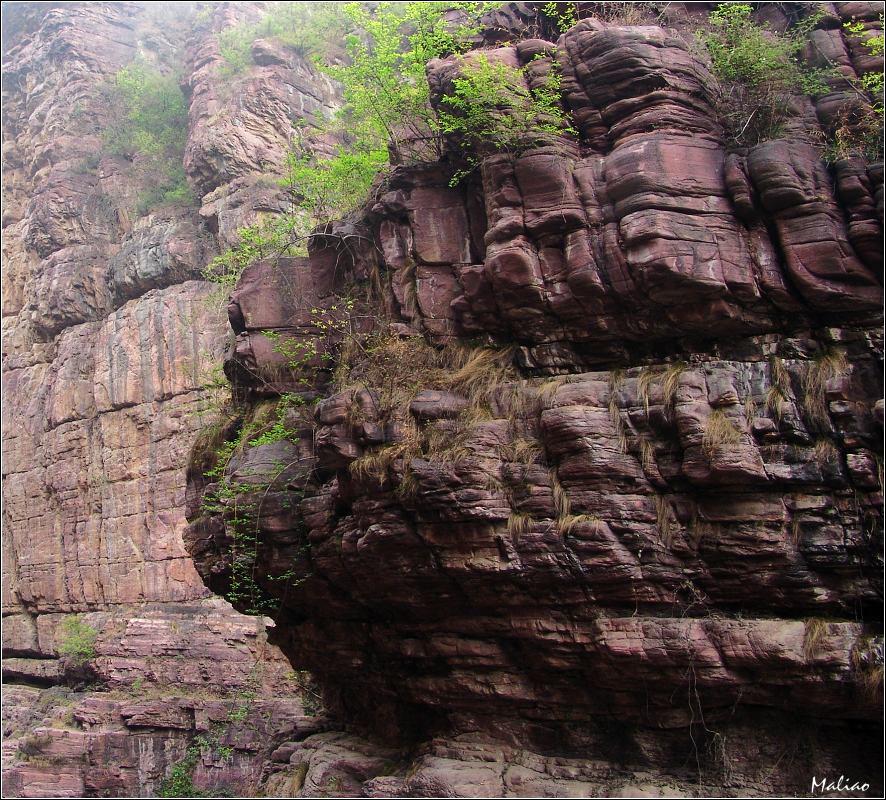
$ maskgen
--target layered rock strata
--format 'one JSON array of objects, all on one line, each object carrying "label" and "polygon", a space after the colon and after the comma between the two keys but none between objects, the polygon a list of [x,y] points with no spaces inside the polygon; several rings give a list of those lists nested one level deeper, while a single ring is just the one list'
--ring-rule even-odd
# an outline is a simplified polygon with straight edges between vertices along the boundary
[{"label": "layered rock strata", "polygon": [[[501,63],[527,67],[529,82],[556,56],[563,74],[563,101],[580,133],[516,155],[481,154],[479,175],[453,189],[449,163],[396,168],[371,209],[315,239],[310,258],[260,261],[245,272],[228,310],[236,338],[224,365],[241,403],[221,437],[238,444],[227,464],[204,445],[191,457],[188,546],[208,586],[231,593],[244,516],[253,533],[255,591],[278,609],[273,637],[294,663],[320,675],[334,709],[385,745],[323,733],[275,752],[271,791],[399,796],[645,791],[787,793],[807,791],[813,770],[863,777],[874,794],[881,782],[882,613],[882,165],[849,158],[828,166],[808,141],[827,109],[802,97],[785,137],[729,152],[715,109],[715,79],[678,29],[587,19],[553,42],[532,39],[483,52]],[[323,352],[344,359],[342,310],[374,314],[388,326],[387,367],[369,360],[338,388]],[[840,22],[859,15],[876,26],[876,4],[833,4],[815,29],[844,48],[847,69],[865,71],[840,31]],[[300,394],[302,404],[276,407],[291,434],[274,442],[236,438],[267,413],[267,400],[285,392]],[[434,102],[448,90],[461,62],[443,59],[427,66]],[[380,285],[373,313],[343,290],[352,282]],[[429,367],[435,347],[462,354],[445,375]],[[284,356],[294,351],[319,354],[314,362]],[[421,755],[401,747],[426,742]]]},{"label": "layered rock strata", "polygon": [[[226,99],[217,34],[226,27],[259,19],[265,4],[223,4],[197,17],[195,6],[127,3],[4,5],[3,408],[3,558],[4,792],[14,796],[155,795],[176,765],[189,764],[193,786],[246,795],[255,790],[268,749],[303,716],[301,683],[279,651],[267,644],[264,620],[242,616],[207,590],[184,549],[185,465],[196,433],[213,419],[225,396],[217,390],[226,336],[223,306],[201,273],[211,258],[235,239],[237,229],[285,206],[282,192],[268,176],[268,165],[282,165],[298,118],[335,105],[333,88],[293,53],[280,49],[239,78],[249,89],[240,93],[242,108]],[[138,60],[161,72],[182,74],[191,117],[184,160],[191,188],[205,203],[160,206],[141,216],[136,208],[147,185],[147,160],[108,154],[102,135],[114,113],[106,92],[118,70]],[[188,755],[197,743],[200,764]]]}]

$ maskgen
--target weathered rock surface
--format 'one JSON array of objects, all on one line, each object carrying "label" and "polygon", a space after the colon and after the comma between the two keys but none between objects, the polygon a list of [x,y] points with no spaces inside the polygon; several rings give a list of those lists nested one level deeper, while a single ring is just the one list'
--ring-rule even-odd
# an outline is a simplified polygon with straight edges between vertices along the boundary
[{"label": "weathered rock surface", "polygon": [[[862,776],[877,792],[882,681],[882,448],[882,236],[880,167],[851,158],[827,167],[803,135],[818,124],[807,100],[783,138],[731,153],[715,111],[714,77],[677,30],[588,19],[550,43],[535,39],[489,51],[502,63],[534,65],[558,55],[565,101],[581,134],[513,155],[481,153],[480,172],[454,189],[442,164],[398,167],[358,225],[376,247],[339,247],[355,220],[314,242],[309,259],[256,263],[244,275],[228,313],[239,340],[226,356],[226,371],[237,383],[241,424],[280,391],[320,392],[312,424],[293,424],[286,452],[317,469],[280,479],[280,457],[243,445],[221,480],[208,481],[194,456],[186,544],[208,586],[225,593],[236,579],[237,527],[244,512],[256,534],[253,567],[262,591],[280,605],[272,637],[295,663],[320,675],[336,712],[386,740],[381,746],[329,731],[280,749],[267,791],[279,794],[372,796],[641,795],[807,792],[812,768]],[[307,391],[278,342],[310,342],[311,353],[337,354],[342,341],[312,326],[312,309],[332,309],[347,283],[375,273],[382,275],[381,305],[398,340],[388,375],[401,393],[361,377],[335,394],[321,362]],[[509,374],[422,386],[423,372],[409,372],[421,348],[470,338],[515,351]],[[434,102],[446,91],[461,62],[440,59],[427,67]],[[817,30],[834,31],[856,11],[838,3]],[[779,770],[785,752],[816,751]],[[396,748],[425,741],[426,755]],[[477,363],[493,363],[481,346]],[[227,500],[219,486],[239,487]]]},{"label": "weathered rock surface", "polygon": [[[208,14],[120,4],[23,5],[4,27],[3,439],[4,789],[17,796],[152,795],[175,773],[201,792],[279,796],[721,796],[808,792],[811,774],[848,775],[881,792],[882,614],[882,166],[856,157],[824,165],[807,134],[831,130],[858,100],[836,76],[822,99],[801,98],[782,138],[732,153],[716,116],[716,83],[686,36],[708,13],[703,3],[613,10],[614,4],[578,4],[584,20],[560,36],[536,3],[505,3],[477,39],[498,62],[525,67],[527,86],[537,86],[559,60],[564,102],[579,131],[513,155],[479,152],[479,169],[456,188],[449,183],[459,158],[395,168],[370,209],[312,239],[309,258],[263,260],[246,269],[224,315],[200,277],[206,262],[245,227],[289,208],[278,182],[293,137],[322,153],[335,143],[312,125],[336,108],[336,88],[305,59],[270,38],[254,42],[251,68],[232,76],[221,59],[218,32],[262,15],[264,3],[216,4]],[[139,218],[144,165],[99,153],[107,116],[100,85],[137,54],[166,69],[181,55],[190,117],[184,169],[199,201],[194,208],[165,207]],[[853,78],[882,64],[841,27],[852,18],[877,32],[882,3],[828,3],[805,56]],[[358,374],[352,386],[336,386],[334,368],[350,336],[365,333],[373,315],[385,317],[395,343],[385,386]],[[469,346],[483,367],[470,378],[416,373],[425,349]],[[222,470],[212,471],[219,447],[256,419],[281,421],[286,438],[242,443]],[[443,58],[427,67],[434,104],[450,89],[461,62]],[[234,406],[219,421],[214,375],[221,364],[234,385]],[[211,595],[207,587],[249,611],[277,609],[272,630]],[[791,23],[782,3],[755,12],[781,28]],[[318,716],[319,690],[296,667],[318,675],[330,716]],[[71,631],[96,633],[78,659]],[[376,309],[361,299],[368,283],[382,287]]]},{"label": "weathered rock surface", "polygon": [[[200,276],[208,261],[244,226],[281,199],[279,190],[251,182],[227,185],[234,175],[256,175],[286,157],[286,130],[257,150],[246,136],[232,169],[217,168],[217,194],[237,198],[227,207],[162,206],[141,217],[136,210],[146,175],[141,161],[103,154],[101,137],[110,113],[103,84],[136,56],[169,70],[196,29],[192,8],[115,3],[65,6],[22,4],[4,10],[3,423],[3,649],[4,703],[4,793],[13,796],[152,795],[194,744],[202,742],[200,762],[190,772],[195,786],[249,794],[279,731],[290,737],[294,718],[305,713],[290,665],[267,640],[263,619],[243,616],[208,592],[183,547],[187,455],[198,431],[213,419],[223,398],[215,388],[227,338],[223,305]],[[256,69],[247,78],[255,93],[287,97],[287,132],[309,105],[299,98],[328,92],[328,85],[290,52],[286,75],[299,74],[301,83],[280,85],[281,67]],[[210,69],[197,74],[189,152],[211,152],[212,127],[205,125],[205,96],[220,91],[221,77]],[[236,10],[217,9],[207,27],[196,30],[197,48],[216,41],[216,32],[261,9],[240,4]],[[278,124],[259,108],[250,130],[259,139]],[[189,175],[198,190],[204,189],[196,166]]]},{"label": "weathered rock surface", "polygon": [[4,692],[4,748],[17,748],[16,764],[5,773],[4,786],[7,795],[29,797],[156,796],[171,768],[192,756],[191,787],[208,795],[227,796],[251,793],[275,745],[297,725],[303,711],[298,700],[256,700],[245,690],[239,697],[215,698],[202,694],[189,695],[181,688],[164,691],[139,689],[95,694],[54,690],[38,695],[37,690],[13,687]]}]

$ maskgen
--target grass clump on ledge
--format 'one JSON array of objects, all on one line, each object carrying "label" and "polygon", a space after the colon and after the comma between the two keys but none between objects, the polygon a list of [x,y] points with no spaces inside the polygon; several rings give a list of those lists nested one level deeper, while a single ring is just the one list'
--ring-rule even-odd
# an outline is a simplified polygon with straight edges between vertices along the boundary
[{"label": "grass clump on ledge", "polygon": [[828,382],[845,374],[849,366],[844,352],[835,348],[824,348],[815,354],[806,367],[802,382],[803,390],[803,406],[814,428],[827,431],[830,426],[830,420],[826,393]]},{"label": "grass clump on ledge", "polygon": [[717,408],[712,411],[705,425],[702,441],[702,449],[707,457],[711,458],[724,448],[737,445],[741,439],[741,433],[722,409]]}]

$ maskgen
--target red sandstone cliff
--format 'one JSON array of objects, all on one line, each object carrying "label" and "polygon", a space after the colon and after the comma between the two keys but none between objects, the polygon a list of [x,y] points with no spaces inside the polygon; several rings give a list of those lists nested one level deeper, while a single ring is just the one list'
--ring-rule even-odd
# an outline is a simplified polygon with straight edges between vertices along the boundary
[{"label": "red sandstone cliff", "polygon": [[[303,712],[291,666],[267,641],[264,620],[240,615],[206,589],[182,545],[185,501],[184,469],[195,435],[214,417],[219,400],[215,374],[225,348],[224,309],[200,275],[209,259],[259,213],[282,203],[257,180],[268,172],[268,152],[282,159],[289,130],[262,108],[221,101],[215,32],[259,11],[253,4],[222,5],[201,21],[193,8],[132,3],[16,4],[4,5],[4,85],[3,340],[3,561],[4,791],[19,796],[152,795],[198,734],[220,740],[195,777],[205,785],[251,792],[277,729],[291,731]],[[109,112],[102,89],[136,55],[162,69],[174,69],[188,51],[196,61],[183,66],[190,106],[188,170],[201,195],[208,191],[201,178],[211,170],[213,195],[202,208],[162,206],[142,217],[133,209],[145,176],[138,160],[99,154]],[[330,85],[301,63],[255,69],[246,78],[295,123],[299,108],[331,102]],[[99,634],[85,669],[58,655],[70,615]],[[247,132],[235,140],[225,132],[245,126]]]},{"label": "red sandstone cliff", "polygon": [[[882,165],[849,158],[828,167],[805,140],[842,102],[840,85],[815,107],[804,97],[784,138],[730,153],[714,108],[712,75],[684,35],[708,10],[675,4],[633,26],[587,18],[552,43],[529,37],[530,4],[508,4],[495,25],[512,31],[493,57],[542,73],[555,53],[578,134],[513,157],[487,153],[476,176],[454,189],[448,163],[398,167],[370,206],[313,241],[309,258],[258,262],[246,270],[227,308],[234,337],[223,359],[236,389],[232,413],[187,458],[198,431],[211,421],[204,369],[222,360],[225,325],[205,302],[199,268],[258,214],[283,211],[285,198],[261,177],[279,169],[298,116],[335,103],[333,87],[298,57],[272,49],[231,88],[218,79],[216,31],[258,11],[259,4],[220,4],[208,20],[158,20],[134,4],[27,9],[5,59],[6,177],[4,284],[4,674],[16,682],[4,721],[9,785],[19,794],[153,792],[199,731],[220,740],[194,774],[195,783],[286,796],[411,796],[757,794],[808,792],[810,770],[882,784],[881,732],[882,676]],[[118,211],[137,188],[137,170],[108,158],[86,174],[75,165],[96,146],[93,120],[70,112],[147,42],[159,53],[184,53],[191,116],[184,165],[201,207],[130,220]],[[238,449],[220,478],[206,476],[218,444],[272,409],[280,392],[303,392],[304,372],[291,370],[266,333],[338,354],[342,342],[318,328],[311,309],[339,307],[345,285],[378,285],[369,309],[389,326],[393,372],[365,372],[340,392],[322,362],[310,371],[312,408],[287,411],[294,439]],[[55,655],[54,626],[73,611],[102,631],[91,664],[102,690],[75,694],[36,687],[75,683]],[[276,620],[267,646],[261,620],[241,617],[203,589],[230,595],[244,508],[257,545],[250,569]],[[844,71],[872,68],[841,34],[841,21],[859,16],[875,26],[880,3],[834,3],[811,36]],[[294,667],[317,675],[332,717],[306,717],[281,650]],[[427,75],[436,99],[449,90],[455,63],[430,63]]]}]

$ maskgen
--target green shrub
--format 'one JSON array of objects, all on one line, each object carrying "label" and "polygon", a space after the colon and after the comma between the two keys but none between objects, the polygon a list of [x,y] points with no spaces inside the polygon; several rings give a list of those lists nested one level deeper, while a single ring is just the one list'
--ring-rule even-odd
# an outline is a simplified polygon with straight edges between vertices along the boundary
[{"label": "green shrub", "polygon": [[[291,408],[304,405],[304,401],[301,396],[291,393],[284,393],[279,399],[275,412],[275,419],[270,428],[265,430],[259,435],[249,441],[250,448],[286,440],[291,441],[297,441],[298,431],[290,429],[286,424],[287,411]],[[266,330],[265,335],[272,333]]]},{"label": "green shrub", "polygon": [[558,31],[562,33],[568,30],[578,22],[578,12],[576,3],[568,2],[547,2],[543,8],[543,13],[553,21]]},{"label": "green shrub", "polygon": [[[882,70],[866,72],[857,80],[848,81],[864,102],[848,104],[846,110],[839,114],[824,157],[829,161],[855,156],[861,156],[871,160],[883,159],[884,145],[884,74]],[[863,23],[855,21],[844,23],[843,28],[848,36],[860,39],[872,56],[882,56],[884,51],[883,14],[880,18],[880,33],[871,34]]]},{"label": "green shrub", "polygon": [[239,25],[222,31],[218,37],[220,53],[225,62],[221,74],[231,76],[244,71],[252,63],[251,52],[252,43],[261,38],[273,38],[302,55],[314,55],[334,46],[345,34],[346,19],[341,13],[341,3],[329,2],[281,2],[271,4],[262,20],[256,23]]},{"label": "green shrub", "polygon": [[780,33],[755,23],[751,18],[752,6],[742,3],[721,3],[709,16],[711,30],[698,35],[709,55],[714,74],[720,81],[719,112],[726,125],[730,142],[737,146],[748,146],[780,136],[789,117],[794,96],[801,94],[815,95],[825,93],[828,89],[823,79],[827,71],[803,67],[798,59],[808,33],[822,14],[812,14],[788,32]]},{"label": "green shrub", "polygon": [[138,198],[136,211],[142,215],[161,203],[189,204],[194,200],[181,164],[188,131],[188,110],[186,100],[175,76],[163,74],[141,61],[136,61],[119,71],[105,92],[111,109],[111,121],[103,136],[103,148],[108,153],[139,161],[144,165],[143,178],[147,185]]},{"label": "green shrub", "polygon": [[550,71],[544,84],[533,90],[524,89],[524,76],[522,71],[500,63],[493,63],[483,55],[464,63],[461,75],[453,80],[453,94],[443,97],[438,115],[443,132],[454,135],[461,144],[468,164],[475,163],[479,152],[486,150],[516,154],[529,147],[543,143],[565,132],[574,132],[561,105],[560,76],[555,64]]},{"label": "green shrub", "polygon": [[371,147],[364,149],[341,148],[331,157],[318,159],[301,150],[292,150],[287,159],[288,174],[283,183],[292,193],[299,206],[317,223],[342,217],[366,199],[373,183],[388,165],[388,151],[381,147]]},{"label": "green shrub", "polygon": [[[408,158],[437,158],[441,153],[441,125],[431,105],[425,67],[430,59],[464,51],[470,46],[470,36],[478,31],[478,18],[490,4],[474,2],[421,2],[399,3],[381,2],[369,8],[360,3],[334,4],[337,17],[351,32],[344,40],[347,62],[319,65],[322,70],[341,83],[345,107],[330,125],[330,133],[345,143],[330,157],[315,158],[305,146],[297,145],[287,160],[288,173],[282,184],[290,190],[293,200],[292,212],[241,229],[239,243],[212,261],[203,276],[228,288],[234,285],[245,267],[257,259],[281,255],[303,255],[308,234],[316,226],[342,216],[366,200],[372,184],[385,169],[392,153],[396,162]],[[280,30],[274,11],[262,24],[225,31],[222,44],[229,65],[246,64],[250,43],[263,32]],[[464,22],[454,26],[444,12],[460,13]]]},{"label": "green shrub", "polygon": [[189,747],[183,759],[173,765],[167,777],[161,782],[158,793],[158,797],[170,798],[206,797],[206,793],[199,790],[194,786],[192,777],[201,755],[201,748],[197,743]]},{"label": "green shrub", "polygon": [[271,217],[238,230],[239,240],[237,244],[212,260],[203,271],[203,277],[207,280],[215,282],[227,289],[233,289],[245,268],[255,261],[270,257],[305,255],[305,238],[313,224],[306,214],[297,212]]},{"label": "green shrub", "polygon": [[91,626],[81,620],[79,616],[73,615],[65,618],[60,624],[57,632],[58,642],[57,649],[59,654],[67,659],[75,666],[82,666],[95,657],[95,643],[99,633]]},{"label": "green shrub", "polygon": [[[415,2],[399,3],[381,2],[370,8],[361,3],[346,3],[341,10],[350,23],[352,31],[345,39],[347,63],[327,65],[324,69],[342,85],[345,104],[340,120],[353,137],[356,151],[367,152],[388,148],[395,163],[412,159],[426,160],[441,155],[440,124],[431,105],[425,68],[432,59],[465,52],[471,45],[472,38],[479,30],[479,18],[491,4],[479,2]],[[456,24],[451,21],[458,14],[462,22]]]}]

